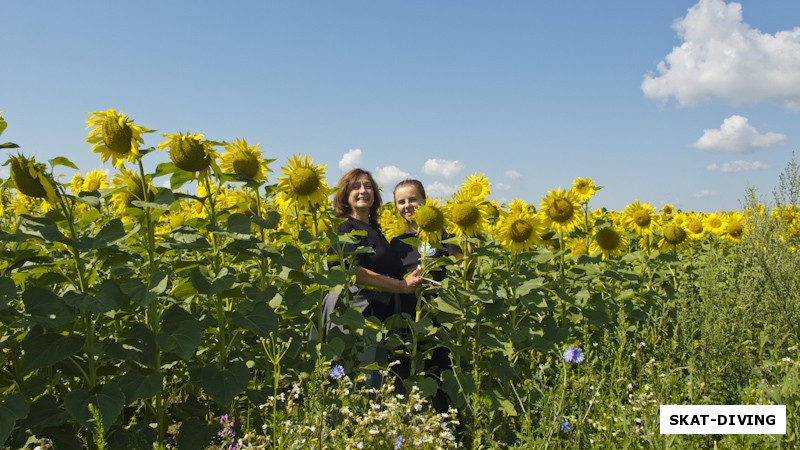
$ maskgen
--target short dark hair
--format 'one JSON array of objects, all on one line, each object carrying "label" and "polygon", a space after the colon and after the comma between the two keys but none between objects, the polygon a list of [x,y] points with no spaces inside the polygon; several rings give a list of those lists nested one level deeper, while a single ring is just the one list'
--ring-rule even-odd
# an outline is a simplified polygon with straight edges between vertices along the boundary
[{"label": "short dark hair", "polygon": [[333,206],[338,217],[348,217],[352,211],[348,199],[354,183],[357,179],[363,175],[367,175],[368,178],[373,187],[374,196],[372,205],[370,207],[370,224],[379,228],[379,210],[382,204],[382,200],[378,186],[370,172],[364,170],[359,168],[355,168],[344,174],[340,179],[337,185],[338,189],[333,198]]}]

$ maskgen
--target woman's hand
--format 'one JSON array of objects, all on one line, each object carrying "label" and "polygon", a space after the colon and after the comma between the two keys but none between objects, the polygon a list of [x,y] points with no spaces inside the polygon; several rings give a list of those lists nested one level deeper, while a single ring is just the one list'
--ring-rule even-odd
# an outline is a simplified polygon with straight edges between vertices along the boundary
[{"label": "woman's hand", "polygon": [[415,292],[418,287],[424,284],[424,280],[419,276],[420,272],[419,267],[412,272],[407,275],[403,280],[399,280],[402,284],[401,289],[401,293],[411,294]]}]

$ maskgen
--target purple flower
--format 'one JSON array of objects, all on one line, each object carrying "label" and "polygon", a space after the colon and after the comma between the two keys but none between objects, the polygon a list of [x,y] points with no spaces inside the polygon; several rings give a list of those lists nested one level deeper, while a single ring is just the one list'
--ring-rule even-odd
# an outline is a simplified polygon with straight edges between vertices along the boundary
[{"label": "purple flower", "polygon": [[403,436],[401,435],[397,437],[394,444],[394,449],[397,450],[401,448],[403,444],[404,440]]},{"label": "purple flower", "polygon": [[579,364],[584,361],[584,353],[582,349],[569,346],[564,352],[563,357],[565,361],[570,363]]},{"label": "purple flower", "polygon": [[344,376],[345,372],[343,366],[339,365],[335,365],[332,369],[329,376],[335,380],[338,380]]},{"label": "purple flower", "polygon": [[562,420],[561,425],[561,430],[565,433],[569,433],[571,429],[568,422],[566,420]]}]

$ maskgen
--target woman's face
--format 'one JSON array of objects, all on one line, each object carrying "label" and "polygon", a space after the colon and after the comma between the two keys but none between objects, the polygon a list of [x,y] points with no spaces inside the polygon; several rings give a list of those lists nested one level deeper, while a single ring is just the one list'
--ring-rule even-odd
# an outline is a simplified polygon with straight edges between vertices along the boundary
[{"label": "woman's face", "polygon": [[397,188],[394,193],[395,206],[399,214],[407,220],[410,220],[411,214],[412,216],[419,205],[424,204],[425,199],[421,195],[418,189],[412,185],[404,185]]},{"label": "woman's face", "polygon": [[351,184],[348,196],[348,203],[353,210],[368,211],[372,205],[374,200],[374,188],[367,174],[362,174]]}]

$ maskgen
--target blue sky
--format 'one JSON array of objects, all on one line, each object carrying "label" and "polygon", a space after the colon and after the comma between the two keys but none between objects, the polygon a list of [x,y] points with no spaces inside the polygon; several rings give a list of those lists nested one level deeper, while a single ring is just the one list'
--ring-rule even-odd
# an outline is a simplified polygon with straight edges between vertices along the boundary
[{"label": "blue sky", "polygon": [[[591,204],[619,210],[635,200],[705,211],[737,209],[748,185],[767,197],[798,145],[797,122],[800,112],[800,2],[771,0],[623,1],[612,2],[452,1],[259,1],[219,2],[204,1],[74,2],[0,0],[0,107],[9,126],[0,140],[18,143],[24,153],[45,161],[59,155],[67,156],[84,171],[105,167],[85,142],[87,112],[115,108],[156,133],[146,135],[146,146],[162,143],[161,133],[194,132],[215,140],[246,139],[272,157],[272,183],[291,154],[307,154],[326,167],[330,185],[347,169],[355,165],[372,171],[384,185],[385,199],[400,176],[421,178],[432,195],[444,198],[471,173],[484,173],[492,183],[492,197],[502,203],[518,198],[537,204],[550,188],[569,187],[575,177],[589,177],[603,187]],[[167,157],[162,152],[145,158],[150,168]]]}]

